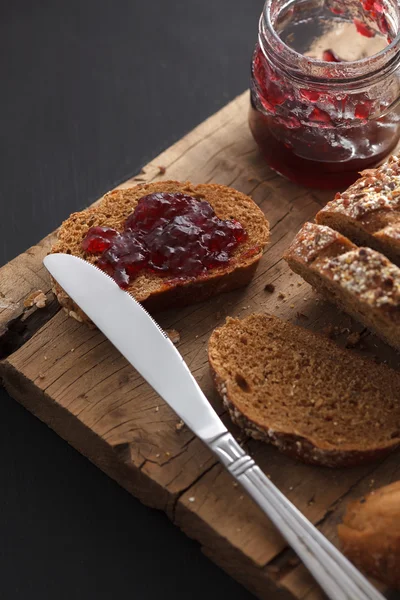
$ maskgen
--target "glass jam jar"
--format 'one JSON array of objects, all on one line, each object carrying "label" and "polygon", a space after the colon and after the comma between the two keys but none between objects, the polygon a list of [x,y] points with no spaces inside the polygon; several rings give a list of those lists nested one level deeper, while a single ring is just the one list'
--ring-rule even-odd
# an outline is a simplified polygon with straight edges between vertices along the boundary
[{"label": "glass jam jar", "polygon": [[400,136],[400,27],[399,4],[396,0],[328,0],[267,0],[260,20],[259,37],[252,59],[250,125],[252,133],[270,167],[293,181],[306,186],[324,189],[343,189],[356,180],[360,171],[377,165],[395,148]]}]

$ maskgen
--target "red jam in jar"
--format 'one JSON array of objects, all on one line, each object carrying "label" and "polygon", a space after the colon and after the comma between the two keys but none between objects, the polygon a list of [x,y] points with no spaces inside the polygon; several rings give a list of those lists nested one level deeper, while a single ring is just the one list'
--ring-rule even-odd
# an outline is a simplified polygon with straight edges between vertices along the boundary
[{"label": "red jam in jar", "polygon": [[247,239],[247,233],[240,223],[234,220],[222,220],[217,217],[211,205],[205,200],[180,193],[167,193],[161,192],[141,197],[133,213],[129,215],[124,224],[123,232],[107,227],[91,227],[82,242],[82,248],[85,252],[100,255],[96,265],[113,277],[120,287],[127,288],[132,280],[141,272],[145,270],[172,278],[191,278],[207,272],[211,269],[227,265],[239,244]]},{"label": "red jam in jar", "polygon": [[267,0],[260,20],[259,37],[252,59],[250,126],[253,135],[270,167],[295,182],[310,187],[325,189],[344,189],[357,179],[359,171],[377,165],[395,148],[400,136],[400,58],[400,18],[399,5],[396,0],[295,0]]}]

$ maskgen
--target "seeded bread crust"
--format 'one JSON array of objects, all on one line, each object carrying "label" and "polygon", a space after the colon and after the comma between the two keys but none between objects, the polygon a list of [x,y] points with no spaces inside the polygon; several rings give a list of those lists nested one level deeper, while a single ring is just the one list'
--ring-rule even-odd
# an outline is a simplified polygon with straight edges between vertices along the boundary
[{"label": "seeded bread crust", "polygon": [[[215,385],[233,422],[255,439],[275,445],[280,451],[306,463],[329,467],[350,467],[382,458],[400,445],[400,409],[397,405],[400,392],[400,375],[383,365],[378,365],[336,346],[332,341],[269,315],[251,315],[243,320],[228,318],[225,325],[215,330],[210,338],[208,352],[210,367]],[[358,374],[357,388],[354,381],[354,372]],[[374,424],[380,418],[379,428]],[[369,431],[369,440],[363,431]],[[371,432],[371,422],[376,426]]]},{"label": "seeded bread crust", "polygon": [[368,246],[386,255],[395,263],[400,266],[400,157],[392,156],[386,163],[376,169],[371,169],[361,172],[362,177],[358,180],[343,193],[338,193],[315,217],[318,224],[330,226],[350,239],[358,245]]},{"label": "seeded bread crust", "polygon": [[400,589],[400,481],[391,484],[372,492],[365,497],[349,504],[343,519],[343,523],[338,526],[339,537],[344,553],[361,569],[385,583],[390,587]]},{"label": "seeded bread crust", "polygon": [[376,333],[395,348],[400,349],[400,269],[381,254],[370,248],[359,248],[339,233],[325,226],[307,222],[299,232],[286,252],[284,257],[293,271],[299,274],[319,292]]},{"label": "seeded bread crust", "polygon": [[[248,284],[253,276],[269,237],[269,224],[263,213],[251,198],[231,188],[215,184],[204,184],[196,185],[174,181],[162,181],[108,192],[96,206],[71,215],[61,226],[56,243],[50,253],[67,253],[75,255],[93,263],[97,261],[97,256],[85,253],[81,248],[81,243],[91,226],[109,226],[121,231],[125,220],[133,211],[139,199],[146,195],[158,192],[181,192],[208,201],[221,219],[236,218],[248,232],[248,239],[236,249],[229,264],[222,268],[217,268],[195,278],[171,282],[154,274],[143,272],[132,282],[127,290],[150,311],[155,311],[170,307],[179,307],[204,300],[219,293],[229,291]],[[79,321],[91,324],[86,315],[81,311],[56,282],[53,282],[53,290],[60,304],[69,315]]]}]

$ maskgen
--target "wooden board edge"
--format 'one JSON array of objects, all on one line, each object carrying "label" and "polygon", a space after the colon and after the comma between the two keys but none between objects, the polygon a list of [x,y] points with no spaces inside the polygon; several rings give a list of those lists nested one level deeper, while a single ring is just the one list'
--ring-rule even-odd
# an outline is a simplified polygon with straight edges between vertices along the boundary
[{"label": "wooden board edge", "polygon": [[39,389],[28,379],[6,360],[0,363],[0,378],[6,391],[25,408],[47,425],[57,434],[130,493],[147,505],[154,508],[163,509],[169,505],[171,501],[165,490],[128,460],[124,461],[124,448],[118,448],[114,449],[65,409],[54,402],[49,395]]},{"label": "wooden board edge", "polygon": [[[4,358],[20,346],[28,339],[48,320],[57,312],[57,304],[51,291],[50,280],[42,263],[52,243],[56,232],[53,232],[0,268],[0,358]],[[42,292],[45,299],[45,306],[38,306],[34,303],[30,306],[25,303],[33,292]]]},{"label": "wooden board edge", "polygon": [[[113,448],[86,426],[73,417],[68,411],[54,402],[49,395],[39,389],[5,359],[0,364],[0,380],[11,397],[16,400],[107,475],[145,505],[165,512],[172,522],[181,529],[184,534],[198,542],[204,554],[231,576],[257,596],[261,600],[266,600],[272,593],[277,600],[295,600],[296,596],[274,581],[266,567],[260,568],[248,559],[244,559],[243,554],[220,536],[202,519],[187,509],[179,500],[197,482],[193,482],[190,487],[174,495],[169,492],[131,462],[124,452],[125,448]],[[211,469],[219,464],[212,463]],[[207,473],[202,473],[201,478]]]},{"label": "wooden board edge", "polygon": [[143,167],[142,172],[132,177],[126,181],[118,185],[116,189],[127,187],[141,183],[153,183],[154,181],[171,179],[169,169],[181,156],[224,127],[233,119],[232,113],[242,110],[242,103],[250,102],[249,97],[249,90],[247,89],[229,102],[189,131],[185,135],[163,151]]},{"label": "wooden board edge", "polygon": [[[260,600],[297,600],[298,596],[294,595],[274,578],[272,570],[269,569],[268,565],[260,567],[248,558],[244,556],[242,552],[214,530],[198,515],[193,511],[188,509],[183,500],[183,492],[176,502],[174,522],[187,536],[199,542],[205,555],[234,579],[240,583]],[[219,463],[211,468],[222,468]],[[190,493],[190,489],[185,492],[186,496]]]}]

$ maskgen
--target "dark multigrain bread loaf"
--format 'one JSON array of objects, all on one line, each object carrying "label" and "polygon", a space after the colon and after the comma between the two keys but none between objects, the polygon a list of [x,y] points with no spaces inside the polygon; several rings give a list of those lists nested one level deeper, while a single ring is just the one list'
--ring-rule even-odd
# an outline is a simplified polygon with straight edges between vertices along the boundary
[{"label": "dark multigrain bread loaf", "polygon": [[[150,272],[143,271],[132,281],[127,290],[148,309],[155,310],[172,306],[176,307],[203,300],[218,293],[231,290],[247,284],[253,275],[269,237],[269,225],[264,215],[251,198],[233,189],[222,185],[210,184],[195,185],[173,181],[164,181],[155,183],[138,185],[131,188],[115,190],[105,195],[101,201],[95,206],[71,215],[61,226],[56,244],[52,248],[51,253],[69,253],[83,258],[93,263],[97,261],[97,256],[85,253],[82,249],[81,244],[89,229],[95,226],[106,226],[121,230],[126,219],[134,210],[141,197],[158,192],[180,192],[209,202],[220,219],[237,219],[248,233],[247,239],[236,248],[231,260],[227,266],[216,268],[196,277],[182,281],[175,280],[171,283],[167,279]],[[55,282],[55,292],[60,303],[70,315],[79,320],[87,321],[87,318]]]},{"label": "dark multigrain bread loaf", "polygon": [[372,492],[365,497],[349,504],[342,523],[338,528],[339,537],[344,552],[358,567],[385,583],[390,587],[400,589],[400,482],[398,481]]},{"label": "dark multigrain bread loaf", "polygon": [[333,201],[329,202],[316,216],[316,223],[329,226],[346,236],[359,245],[368,246],[382,252],[400,267],[400,157],[392,156],[388,162],[376,169],[370,169],[361,173],[362,177],[343,193],[338,193]]},{"label": "dark multigrain bread loaf", "polygon": [[400,348],[400,269],[380,253],[369,248],[359,248],[342,235],[328,227],[310,223],[306,223],[297,235],[286,252],[284,257],[293,271],[299,274],[319,292],[376,333],[395,348]]},{"label": "dark multigrain bread loaf", "polygon": [[309,463],[334,467],[355,465],[382,457],[400,444],[400,374],[386,367],[364,359],[350,351],[341,349],[328,339],[269,315],[257,314],[241,319],[228,318],[225,325],[213,332],[209,342],[209,361],[216,386],[233,421],[253,437],[276,445],[281,451]]}]

